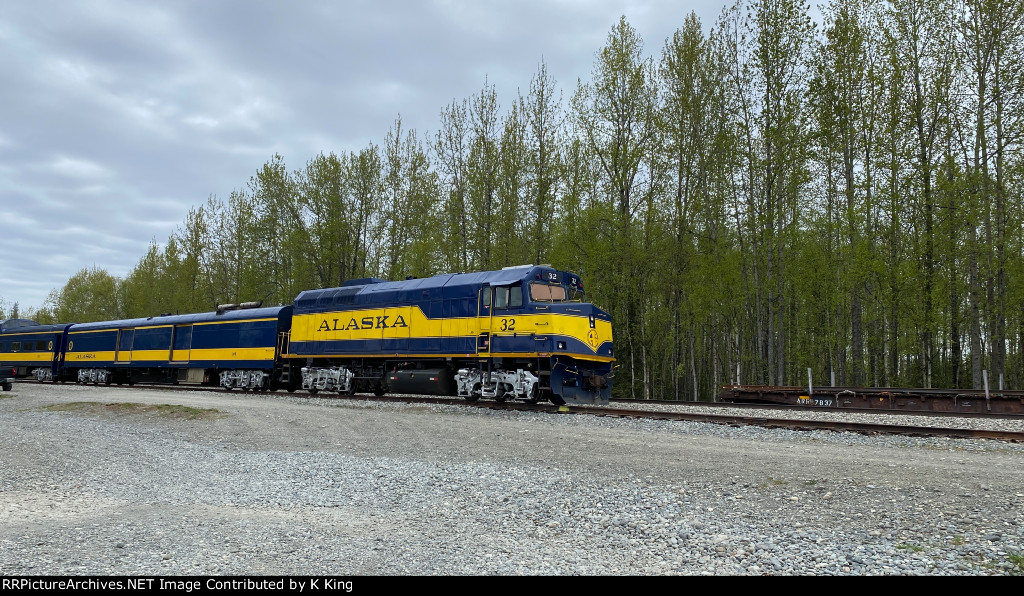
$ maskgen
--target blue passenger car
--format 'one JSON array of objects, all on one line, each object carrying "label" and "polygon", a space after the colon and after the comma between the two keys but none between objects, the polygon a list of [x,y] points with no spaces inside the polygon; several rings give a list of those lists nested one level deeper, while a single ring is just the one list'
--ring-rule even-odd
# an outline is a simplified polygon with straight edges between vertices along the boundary
[{"label": "blue passenger car", "polygon": [[62,364],[64,342],[66,342],[66,331],[71,325],[41,325],[34,321],[23,319],[13,319],[0,322],[0,367],[12,377],[34,376],[40,380],[51,380]]},{"label": "blue passenger car", "polygon": [[279,371],[278,342],[289,329],[292,307],[279,307],[243,309],[184,315],[173,315],[72,325],[68,330],[61,379],[87,383],[109,383],[162,382],[215,385],[253,389],[270,388]]}]

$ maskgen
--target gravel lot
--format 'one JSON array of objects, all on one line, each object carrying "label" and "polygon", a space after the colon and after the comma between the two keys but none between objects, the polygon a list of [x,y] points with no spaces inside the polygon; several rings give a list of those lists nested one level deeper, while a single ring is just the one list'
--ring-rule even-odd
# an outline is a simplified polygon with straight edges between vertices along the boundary
[{"label": "gravel lot", "polygon": [[[693,574],[728,575],[1024,575],[1024,445],[988,441],[884,437],[486,410],[204,391],[180,392],[22,383],[0,396],[4,432],[0,433],[0,575],[634,575]],[[71,402],[173,404],[219,410],[217,415],[192,419],[129,408],[46,409]]]}]

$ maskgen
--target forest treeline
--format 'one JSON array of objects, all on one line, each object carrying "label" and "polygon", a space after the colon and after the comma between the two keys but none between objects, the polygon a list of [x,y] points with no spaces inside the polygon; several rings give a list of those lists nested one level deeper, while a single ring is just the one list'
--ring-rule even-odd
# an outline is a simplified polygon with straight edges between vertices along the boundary
[{"label": "forest treeline", "polygon": [[861,386],[981,387],[983,371],[1009,388],[1024,387],[1024,263],[1021,196],[1024,189],[1024,3],[1016,0],[834,0],[816,24],[803,0],[753,0],[728,7],[709,28],[691,13],[664,44],[649,51],[625,17],[612,27],[587,79],[564,92],[542,63],[516,97],[499,97],[491,84],[442,108],[438,132],[420,135],[399,118],[380,142],[357,151],[316,155],[293,170],[276,154],[226,198],[212,197],[192,210],[164,244],[155,243],[123,280],[94,267],[78,273],[35,315],[44,320],[78,321],[210,310],[214,304],[255,300],[286,305],[303,289],[338,286],[347,278],[420,276],[546,262],[580,274],[590,299],[613,316],[618,369],[614,389],[618,397],[708,399],[725,383],[805,385],[810,367],[817,383]]}]

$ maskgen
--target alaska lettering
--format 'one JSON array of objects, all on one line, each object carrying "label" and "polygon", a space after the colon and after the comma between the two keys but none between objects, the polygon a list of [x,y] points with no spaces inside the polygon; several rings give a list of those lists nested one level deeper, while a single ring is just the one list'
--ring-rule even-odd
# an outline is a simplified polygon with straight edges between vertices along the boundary
[{"label": "alaska lettering", "polygon": [[384,315],[382,316],[371,316],[363,317],[358,321],[354,318],[350,318],[347,323],[342,323],[340,319],[323,320],[316,332],[376,329],[383,329],[401,327],[408,327],[408,326],[403,316],[399,315],[391,322],[392,315]]}]

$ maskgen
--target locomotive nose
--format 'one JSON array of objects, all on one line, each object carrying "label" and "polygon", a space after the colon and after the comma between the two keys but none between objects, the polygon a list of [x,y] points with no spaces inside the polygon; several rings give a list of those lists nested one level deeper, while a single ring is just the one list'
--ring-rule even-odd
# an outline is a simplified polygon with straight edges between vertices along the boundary
[{"label": "locomotive nose", "polygon": [[612,357],[613,353],[612,344],[612,328],[610,318],[608,314],[599,308],[591,304],[584,305],[584,311],[588,319],[588,328],[586,334],[586,344],[597,356],[606,357]]}]

